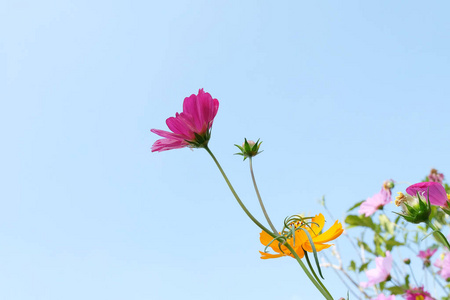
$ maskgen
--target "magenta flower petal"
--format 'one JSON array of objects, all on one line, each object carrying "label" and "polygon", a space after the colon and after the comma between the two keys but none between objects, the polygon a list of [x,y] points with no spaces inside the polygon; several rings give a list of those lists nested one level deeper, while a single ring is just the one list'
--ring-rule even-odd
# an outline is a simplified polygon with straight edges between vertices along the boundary
[{"label": "magenta flower petal", "polygon": [[426,199],[429,193],[429,200],[432,205],[441,206],[447,206],[447,202],[448,198],[444,187],[440,183],[434,182],[421,182],[412,185],[407,188],[406,191],[409,195],[414,196],[418,193]]},{"label": "magenta flower petal", "polygon": [[431,294],[425,291],[423,287],[419,287],[415,288],[410,288],[409,291],[408,289],[404,295],[405,299],[408,300],[415,300],[419,299],[428,300],[435,300],[432,296],[431,298]]},{"label": "magenta flower petal", "polygon": [[217,99],[213,99],[210,94],[200,89],[198,95],[193,94],[185,98],[183,104],[183,113],[176,113],[175,117],[171,117],[166,120],[166,123],[171,132],[155,129],[151,129],[152,132],[161,136],[165,139],[156,140],[152,147],[152,152],[157,151],[164,151],[186,147],[206,147],[210,137],[210,132],[213,121],[218,111],[219,103]]},{"label": "magenta flower petal", "polygon": [[430,259],[433,254],[436,253],[437,249],[428,249],[425,251],[419,251],[418,257],[419,257],[423,260],[425,261],[426,260]]},{"label": "magenta flower petal", "polygon": [[152,148],[152,152],[159,151],[157,152],[165,151],[173,149],[176,149],[183,148],[189,145],[188,143],[183,141],[171,139],[159,139],[153,144]]}]

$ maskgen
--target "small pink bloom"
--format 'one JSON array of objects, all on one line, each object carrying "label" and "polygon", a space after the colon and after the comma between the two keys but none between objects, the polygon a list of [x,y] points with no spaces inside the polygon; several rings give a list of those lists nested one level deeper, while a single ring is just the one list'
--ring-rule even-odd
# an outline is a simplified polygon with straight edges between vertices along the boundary
[{"label": "small pink bloom", "polygon": [[444,187],[440,183],[434,182],[422,182],[411,185],[405,190],[409,195],[413,196],[417,196],[417,192],[421,196],[426,200],[429,196],[430,204],[438,206],[447,206],[447,202],[448,198]]},{"label": "small pink bloom", "polygon": [[424,291],[423,287],[417,287],[419,288],[414,288],[406,291],[406,293],[404,296],[406,300],[419,300],[417,299],[426,300],[435,300],[435,299],[431,297],[431,296],[428,292]]},{"label": "small pink bloom", "polygon": [[375,269],[371,269],[366,271],[365,273],[369,280],[368,282],[361,282],[360,285],[361,287],[366,288],[370,286],[372,286],[381,282],[385,281],[389,276],[392,265],[392,257],[390,253],[390,251],[386,251],[386,257],[376,257],[375,260],[376,265]]},{"label": "small pink bloom", "polygon": [[359,214],[363,214],[367,217],[373,214],[380,208],[387,204],[391,201],[391,190],[389,189],[382,188],[380,192],[370,197],[360,205],[359,212]]},{"label": "small pink bloom", "polygon": [[197,95],[193,94],[191,96],[184,99],[183,108],[183,112],[176,113],[175,117],[171,117],[166,120],[166,124],[172,132],[155,129],[150,130],[156,134],[163,137],[155,142],[152,147],[152,152],[159,151],[159,152],[191,146],[192,147],[202,147],[206,146],[209,139],[211,127],[218,110],[219,104],[218,99],[213,99],[209,93],[205,93],[201,88]]},{"label": "small pink bloom", "polygon": [[379,294],[377,298],[373,298],[372,300],[395,300],[395,295],[386,296],[383,294]]},{"label": "small pink bloom", "polygon": [[432,249],[430,248],[425,251],[419,251],[419,253],[418,258],[419,256],[422,260],[426,261],[424,260],[429,260],[433,254],[438,250],[436,249]]},{"label": "small pink bloom", "polygon": [[438,173],[438,171],[434,168],[430,170],[430,174],[428,176],[428,180],[431,182],[435,182],[440,183],[442,184],[444,179],[444,175],[442,173]]}]

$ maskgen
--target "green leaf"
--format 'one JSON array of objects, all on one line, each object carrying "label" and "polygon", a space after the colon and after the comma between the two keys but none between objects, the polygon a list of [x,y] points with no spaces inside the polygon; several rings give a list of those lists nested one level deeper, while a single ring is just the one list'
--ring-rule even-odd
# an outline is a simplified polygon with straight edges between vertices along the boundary
[{"label": "green leaf", "polygon": [[409,288],[409,275],[410,277],[409,273],[407,276],[406,274],[404,287],[407,289]]},{"label": "green leaf", "polygon": [[355,271],[356,269],[356,264],[353,260],[350,262],[350,266],[348,268],[349,271]]},{"label": "green leaf", "polygon": [[352,215],[348,215],[345,219],[345,223],[346,223],[352,227],[358,226],[367,227],[372,229],[375,231],[376,231],[376,227],[371,218],[370,217],[366,217],[362,215],[360,216]]},{"label": "green leaf", "polygon": [[358,207],[362,204],[362,202],[366,201],[365,200],[361,200],[363,201],[358,202],[349,209],[346,211],[349,212]]},{"label": "green leaf", "polygon": [[401,246],[405,244],[400,242],[399,242],[395,240],[395,237],[392,237],[392,238],[386,241],[386,249],[390,251],[391,251],[394,246]]},{"label": "green leaf", "polygon": [[361,245],[364,249],[366,251],[370,253],[375,254],[373,250],[364,242],[360,240],[358,240],[358,243],[357,241],[359,247],[361,247]]},{"label": "green leaf", "polygon": [[394,233],[394,225],[389,219],[386,215],[382,214],[380,216],[379,214],[379,219],[381,227],[390,234],[393,235]]},{"label": "green leaf", "polygon": [[368,265],[369,265],[370,261],[369,261],[365,263],[360,266],[359,271],[360,272],[361,272],[367,269]]},{"label": "green leaf", "polygon": [[405,292],[403,288],[398,286],[396,286],[387,288],[391,293],[391,294],[396,295],[401,295],[405,293]]}]

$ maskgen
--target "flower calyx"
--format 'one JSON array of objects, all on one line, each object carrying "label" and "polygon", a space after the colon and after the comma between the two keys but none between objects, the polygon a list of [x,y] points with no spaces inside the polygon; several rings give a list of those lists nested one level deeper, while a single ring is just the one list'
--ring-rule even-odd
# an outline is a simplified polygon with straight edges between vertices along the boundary
[{"label": "flower calyx", "polygon": [[418,224],[422,222],[428,223],[431,212],[431,206],[428,195],[426,199],[417,192],[416,196],[406,195],[398,191],[398,196],[396,197],[395,202],[396,206],[401,206],[403,214],[397,213],[396,214],[403,217],[407,221],[411,223]]},{"label": "flower calyx", "polygon": [[251,140],[247,140],[246,137],[244,143],[240,146],[235,144],[236,148],[237,146],[241,152],[237,153],[234,154],[236,155],[240,155],[244,157],[244,160],[249,157],[251,157],[250,158],[259,154],[264,151],[259,151],[260,146],[262,142],[259,141],[259,139],[255,142]]},{"label": "flower calyx", "polygon": [[210,128],[203,134],[198,134],[194,132],[195,138],[194,140],[185,140],[189,145],[190,148],[205,148],[208,144],[209,140],[211,136],[211,130]]}]

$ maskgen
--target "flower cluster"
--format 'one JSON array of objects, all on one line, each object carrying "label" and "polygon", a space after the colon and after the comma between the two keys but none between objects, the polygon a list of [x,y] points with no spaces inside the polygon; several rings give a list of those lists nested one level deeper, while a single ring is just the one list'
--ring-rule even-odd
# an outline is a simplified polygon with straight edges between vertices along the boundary
[{"label": "flower cluster", "polygon": [[[353,206],[349,212],[359,207],[357,215],[349,214],[344,221],[349,227],[359,227],[362,234],[356,238],[349,237],[358,253],[350,257],[349,266],[345,267],[342,259],[336,248],[331,252],[336,261],[326,260],[320,265],[318,258],[318,253],[332,246],[331,242],[341,236],[344,231],[342,224],[337,220],[328,230],[324,230],[326,217],[320,213],[312,217],[292,216],[285,219],[283,228],[280,233],[273,225],[263,204],[254,176],[251,158],[261,153],[259,139],[255,142],[245,139],[243,146],[236,145],[244,159],[249,158],[250,171],[255,191],[267,222],[272,230],[267,228],[251,214],[237,194],[219,163],[208,147],[213,123],[219,108],[219,102],[201,88],[198,93],[185,98],[183,104],[183,111],[167,119],[166,123],[170,131],[151,129],[152,132],[162,137],[153,144],[151,152],[159,152],[187,147],[192,148],[204,148],[212,157],[234,196],[243,210],[256,225],[261,228],[260,241],[265,247],[264,251],[259,251],[263,260],[288,256],[296,259],[310,280],[327,300],[334,299],[316,274],[308,256],[312,253],[320,276],[322,276],[320,266],[332,267],[346,276],[341,277],[349,291],[356,296],[363,295],[365,299],[394,300],[397,294],[407,300],[434,300],[438,298],[434,289],[431,294],[428,284],[419,281],[424,277],[412,269],[416,264],[414,258],[418,261],[422,272],[426,271],[432,274],[432,278],[443,290],[442,300],[450,300],[450,285],[446,283],[450,280],[450,244],[442,231],[450,228],[450,186],[444,183],[444,175],[433,168],[424,181],[408,186],[404,192],[399,191],[394,203],[403,210],[390,216],[385,208],[392,202],[392,191],[399,183],[391,179],[383,182],[380,191]],[[402,269],[394,262],[393,253],[400,256],[402,247],[413,249],[425,249],[416,252],[412,257],[403,259]],[[426,242],[432,240],[432,245],[424,246],[421,242],[427,238]],[[366,281],[359,281],[359,273],[365,274]],[[439,257],[432,265],[431,260],[434,254]],[[303,257],[307,261],[309,270],[303,262]],[[412,224],[418,224],[412,229],[408,227]],[[410,247],[415,242],[419,248]],[[355,272],[356,277],[352,277],[350,272]]]},{"label": "flower cluster", "polygon": [[[290,218],[281,232],[277,232],[270,219],[264,206],[256,183],[252,166],[252,158],[263,151],[260,151],[261,141],[254,142],[246,139],[241,146],[236,145],[241,152],[236,154],[242,155],[245,159],[250,158],[250,169],[255,191],[266,219],[272,230],[268,229],[251,214],[237,194],[228,178],[217,160],[209,148],[208,143],[210,139],[212,125],[220,103],[209,94],[200,89],[197,95],[194,94],[184,99],[183,111],[167,119],[166,123],[171,132],[157,129],[150,130],[163,138],[156,141],[152,147],[152,152],[159,152],[187,147],[194,148],[203,148],[208,152],[220,171],[223,177],[240,206],[253,222],[262,229],[260,240],[267,248],[269,247],[278,254],[270,254],[265,251],[260,253],[263,259],[285,256],[290,256],[296,259],[308,277],[324,297],[329,300],[334,299],[317,276],[313,276],[315,272],[308,259],[307,252],[313,253],[318,271],[322,275],[316,253],[332,246],[326,242],[334,240],[343,233],[342,225],[337,221],[327,231],[322,232],[326,220],[322,214],[309,218],[307,222],[296,216]],[[301,259],[305,256],[310,270],[308,270]]]}]

